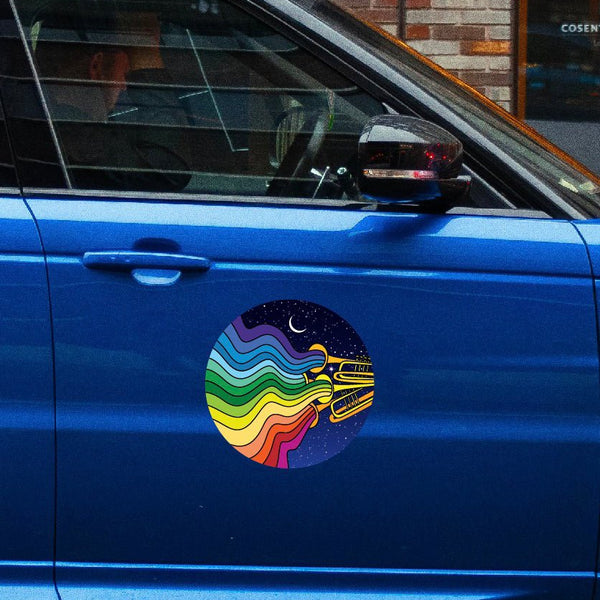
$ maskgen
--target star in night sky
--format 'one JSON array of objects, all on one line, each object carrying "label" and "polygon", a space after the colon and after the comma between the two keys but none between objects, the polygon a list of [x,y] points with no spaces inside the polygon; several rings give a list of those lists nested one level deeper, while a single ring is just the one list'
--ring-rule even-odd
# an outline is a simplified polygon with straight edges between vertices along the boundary
[{"label": "star in night sky", "polygon": [[[314,344],[320,344],[326,348],[330,357],[370,363],[368,352],[361,339],[351,325],[331,310],[317,304],[300,300],[278,300],[259,305],[243,314],[242,319],[247,328],[251,328],[266,324],[276,327],[285,335],[296,351],[305,353]],[[317,425],[309,430],[301,444],[289,457],[291,467],[300,467],[314,464],[335,455],[345,448],[358,433],[367,418],[368,408],[344,420],[334,423],[329,420],[330,409],[325,409],[320,413]],[[339,368],[339,362],[333,362],[326,365],[322,372],[332,377]],[[307,373],[309,379],[316,376],[311,373]]]}]

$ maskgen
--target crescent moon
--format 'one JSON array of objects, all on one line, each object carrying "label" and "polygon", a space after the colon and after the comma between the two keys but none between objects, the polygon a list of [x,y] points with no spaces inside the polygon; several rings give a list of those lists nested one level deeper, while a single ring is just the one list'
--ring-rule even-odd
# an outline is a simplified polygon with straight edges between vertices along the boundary
[{"label": "crescent moon", "polygon": [[292,320],[293,316],[291,316],[288,324],[291,331],[298,334],[300,333],[304,333],[307,329],[308,328],[305,328],[302,330],[295,329],[292,323]]}]

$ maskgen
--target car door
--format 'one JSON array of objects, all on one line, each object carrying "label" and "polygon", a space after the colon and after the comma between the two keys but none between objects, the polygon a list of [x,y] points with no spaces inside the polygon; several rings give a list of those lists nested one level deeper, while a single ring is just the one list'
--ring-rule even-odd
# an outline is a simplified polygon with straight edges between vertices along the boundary
[{"label": "car door", "polygon": [[[189,176],[181,193],[138,190],[135,179],[116,178],[119,156],[91,166],[72,159],[67,128],[82,121],[54,114],[50,87],[57,74],[39,73],[47,113],[31,117],[16,105],[11,114],[12,132],[36,126],[48,139],[45,178],[54,166],[65,177],[62,190],[49,183],[27,191],[27,202],[39,226],[47,257],[52,307],[56,380],[57,462],[56,584],[62,599],[238,597],[265,598],[278,594],[297,598],[347,596],[589,598],[593,590],[598,523],[598,356],[593,283],[586,248],[571,222],[521,210],[455,214],[386,211],[377,205],[340,198],[349,144],[357,144],[360,120],[386,109],[381,100],[304,50],[290,32],[233,3],[195,4],[188,22],[161,12],[162,58],[178,57],[182,101],[162,120],[171,135],[180,126],[194,141],[191,174],[169,162],[159,174]],[[87,143],[116,126],[146,135],[140,107],[129,87],[105,122],[84,120]],[[53,40],[30,14],[23,30],[34,66],[42,62],[31,41]],[[290,170],[284,158],[294,151],[296,166],[314,159],[319,130],[336,143],[319,149],[332,162]],[[34,150],[22,149],[18,158],[33,183]],[[106,190],[90,189],[88,171],[110,176]],[[277,182],[277,196],[263,195],[269,180]],[[128,176],[144,169],[133,162],[124,170]],[[147,141],[160,156],[165,141]],[[49,159],[53,141],[62,153]],[[61,86],[81,85],[64,76]],[[27,3],[15,3],[24,19]],[[145,85],[156,91],[157,76]]]},{"label": "car door", "polygon": [[[0,598],[56,600],[53,578],[55,495],[54,408],[51,334],[47,276],[38,231],[18,188],[13,159],[7,136],[3,109],[0,101],[0,284],[0,434]],[[11,26],[6,14],[0,9],[0,26],[5,30]],[[0,65],[0,75],[4,78],[4,65]]]},{"label": "car door", "polygon": [[[122,565],[198,565],[191,570],[147,567],[137,574],[144,585],[157,576],[159,585],[179,587],[182,580],[202,590],[239,585],[259,588],[298,583],[292,567],[317,568],[306,588],[323,586],[319,574],[337,568],[349,576],[336,585],[404,588],[425,585],[472,588],[472,579],[454,583],[466,569],[489,574],[476,585],[541,592],[563,581],[574,597],[587,597],[593,581],[595,493],[594,470],[596,367],[593,297],[584,248],[568,223],[499,218],[384,216],[311,209],[220,207],[185,204],[176,207],[136,202],[31,199],[49,254],[56,330],[59,458],[58,579],[62,598],[90,581],[125,587],[132,576]],[[370,353],[375,380],[375,398],[362,431],[343,453],[315,466],[289,471],[261,466],[232,450],[213,423],[205,395],[206,368],[214,345],[231,322],[251,308],[280,299],[320,304],[352,324]],[[134,247],[140,235],[180,244],[183,255],[211,260],[205,273],[184,273],[173,287],[143,286],[128,272],[90,269],[81,263],[85,252],[114,252]],[[528,571],[507,580],[489,571]],[[505,253],[507,235],[515,249]]]}]

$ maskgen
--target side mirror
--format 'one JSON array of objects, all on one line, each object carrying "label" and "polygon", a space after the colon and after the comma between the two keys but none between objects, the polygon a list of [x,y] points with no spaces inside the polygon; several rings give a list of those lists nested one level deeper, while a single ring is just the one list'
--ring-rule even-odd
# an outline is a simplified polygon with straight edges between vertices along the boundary
[{"label": "side mirror", "polygon": [[443,205],[466,200],[469,194],[471,182],[470,177],[458,176],[462,165],[463,151],[462,143],[447,131],[432,123],[421,119],[397,115],[381,115],[372,118],[366,123],[359,140],[359,162],[358,185],[361,194],[367,198],[381,203],[410,204],[437,203]]}]

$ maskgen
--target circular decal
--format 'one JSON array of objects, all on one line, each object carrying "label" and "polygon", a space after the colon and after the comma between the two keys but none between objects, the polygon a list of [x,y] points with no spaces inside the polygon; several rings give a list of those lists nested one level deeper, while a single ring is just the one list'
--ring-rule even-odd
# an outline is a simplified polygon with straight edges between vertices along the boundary
[{"label": "circular decal", "polygon": [[219,431],[234,448],[247,457],[263,465],[286,469],[314,465],[334,456],[346,447],[361,429],[373,400],[374,379],[371,361],[362,340],[351,326],[335,313],[317,304],[296,300],[279,300],[260,305],[249,310],[232,322],[218,339],[210,355],[206,373],[206,395],[210,413]]}]

